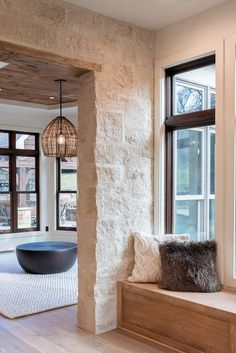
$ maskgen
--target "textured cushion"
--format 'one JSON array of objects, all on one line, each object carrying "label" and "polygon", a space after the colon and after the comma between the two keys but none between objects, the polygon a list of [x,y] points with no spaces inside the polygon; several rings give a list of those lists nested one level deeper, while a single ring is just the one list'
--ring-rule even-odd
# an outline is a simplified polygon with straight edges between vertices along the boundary
[{"label": "textured cushion", "polygon": [[189,241],[189,235],[185,234],[179,235],[168,234],[164,235],[153,235],[141,232],[137,232],[139,233],[134,233],[134,244],[135,260],[135,264],[133,269],[132,274],[128,279],[128,281],[135,282],[151,282],[155,283],[160,280],[161,272],[161,263],[159,249],[159,245],[164,242],[169,241]]},{"label": "textured cushion", "polygon": [[215,241],[205,241],[203,242],[195,242],[183,243],[173,242],[165,243],[160,245],[160,251],[162,270],[162,278],[159,284],[159,287],[165,289],[175,291],[198,292],[215,292],[220,290],[221,288],[216,271],[216,257],[217,247]]}]

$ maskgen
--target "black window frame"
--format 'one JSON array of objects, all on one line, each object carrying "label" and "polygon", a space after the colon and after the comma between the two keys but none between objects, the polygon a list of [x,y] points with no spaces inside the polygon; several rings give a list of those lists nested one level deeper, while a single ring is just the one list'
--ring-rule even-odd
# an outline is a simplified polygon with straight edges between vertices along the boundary
[{"label": "black window frame", "polygon": [[69,194],[73,194],[77,195],[77,191],[69,190],[61,190],[61,158],[56,158],[56,170],[57,168],[56,177],[56,230],[60,231],[64,230],[65,231],[77,231],[77,227],[73,227],[63,226],[60,225],[60,194],[64,194],[68,193]]},{"label": "black window frame", "polygon": [[174,100],[173,94],[174,76],[181,73],[192,70],[215,64],[215,55],[211,55],[194,60],[169,68],[165,70],[166,105],[165,132],[165,233],[173,233],[173,207],[174,203],[173,184],[173,174],[174,170],[173,165],[174,150],[173,139],[173,135],[175,130],[194,128],[206,126],[215,125],[215,109],[207,109],[190,113],[181,114],[175,115],[173,114],[174,110],[173,104]]},{"label": "black window frame", "polygon": [[[0,155],[5,156],[9,156],[9,191],[0,191],[0,194],[10,194],[11,196],[10,200],[11,212],[10,211],[11,219],[11,224],[10,229],[0,230],[0,234],[31,232],[40,231],[40,156],[39,137],[39,133],[30,132],[26,131],[16,131],[10,130],[0,129],[0,133],[8,133],[9,137],[9,148],[0,148]],[[16,178],[16,163],[17,157],[35,157],[35,191],[17,191]],[[28,228],[18,228],[17,222],[18,216],[17,203],[19,194],[36,194],[36,208],[37,226]],[[31,135],[35,137],[35,149],[16,149],[16,134],[27,135]]]}]

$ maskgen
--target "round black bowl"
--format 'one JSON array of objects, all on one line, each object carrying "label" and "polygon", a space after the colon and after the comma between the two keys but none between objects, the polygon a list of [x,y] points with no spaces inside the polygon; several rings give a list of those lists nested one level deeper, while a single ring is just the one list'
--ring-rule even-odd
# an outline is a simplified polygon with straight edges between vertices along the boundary
[{"label": "round black bowl", "polygon": [[71,242],[51,241],[44,242],[37,242],[21,244],[16,247],[16,253],[18,261],[20,265],[26,272],[34,274],[48,274],[66,272],[74,265],[77,258],[77,244]]}]

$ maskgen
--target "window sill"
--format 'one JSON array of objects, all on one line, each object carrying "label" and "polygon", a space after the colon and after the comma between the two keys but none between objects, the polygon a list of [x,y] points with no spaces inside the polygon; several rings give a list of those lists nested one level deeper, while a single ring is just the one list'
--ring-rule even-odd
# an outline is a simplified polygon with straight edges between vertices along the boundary
[{"label": "window sill", "polygon": [[44,233],[40,231],[33,231],[31,232],[27,232],[9,233],[2,233],[1,236],[1,240],[19,238],[23,238],[23,237],[27,238],[34,237],[47,237],[47,233]]},{"label": "window sill", "polygon": [[77,231],[72,231],[55,230],[50,234],[50,238],[51,240],[64,241],[68,241],[77,242]]}]

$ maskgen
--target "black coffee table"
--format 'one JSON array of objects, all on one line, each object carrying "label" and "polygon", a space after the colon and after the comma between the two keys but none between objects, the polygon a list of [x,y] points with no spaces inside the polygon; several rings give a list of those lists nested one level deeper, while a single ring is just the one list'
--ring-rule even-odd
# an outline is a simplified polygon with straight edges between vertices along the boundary
[{"label": "black coffee table", "polygon": [[48,241],[44,242],[36,242],[21,244],[16,247],[16,253],[18,261],[20,265],[26,272],[36,274],[46,274],[66,272],[74,265],[77,258],[77,244],[71,242],[53,241]]}]

